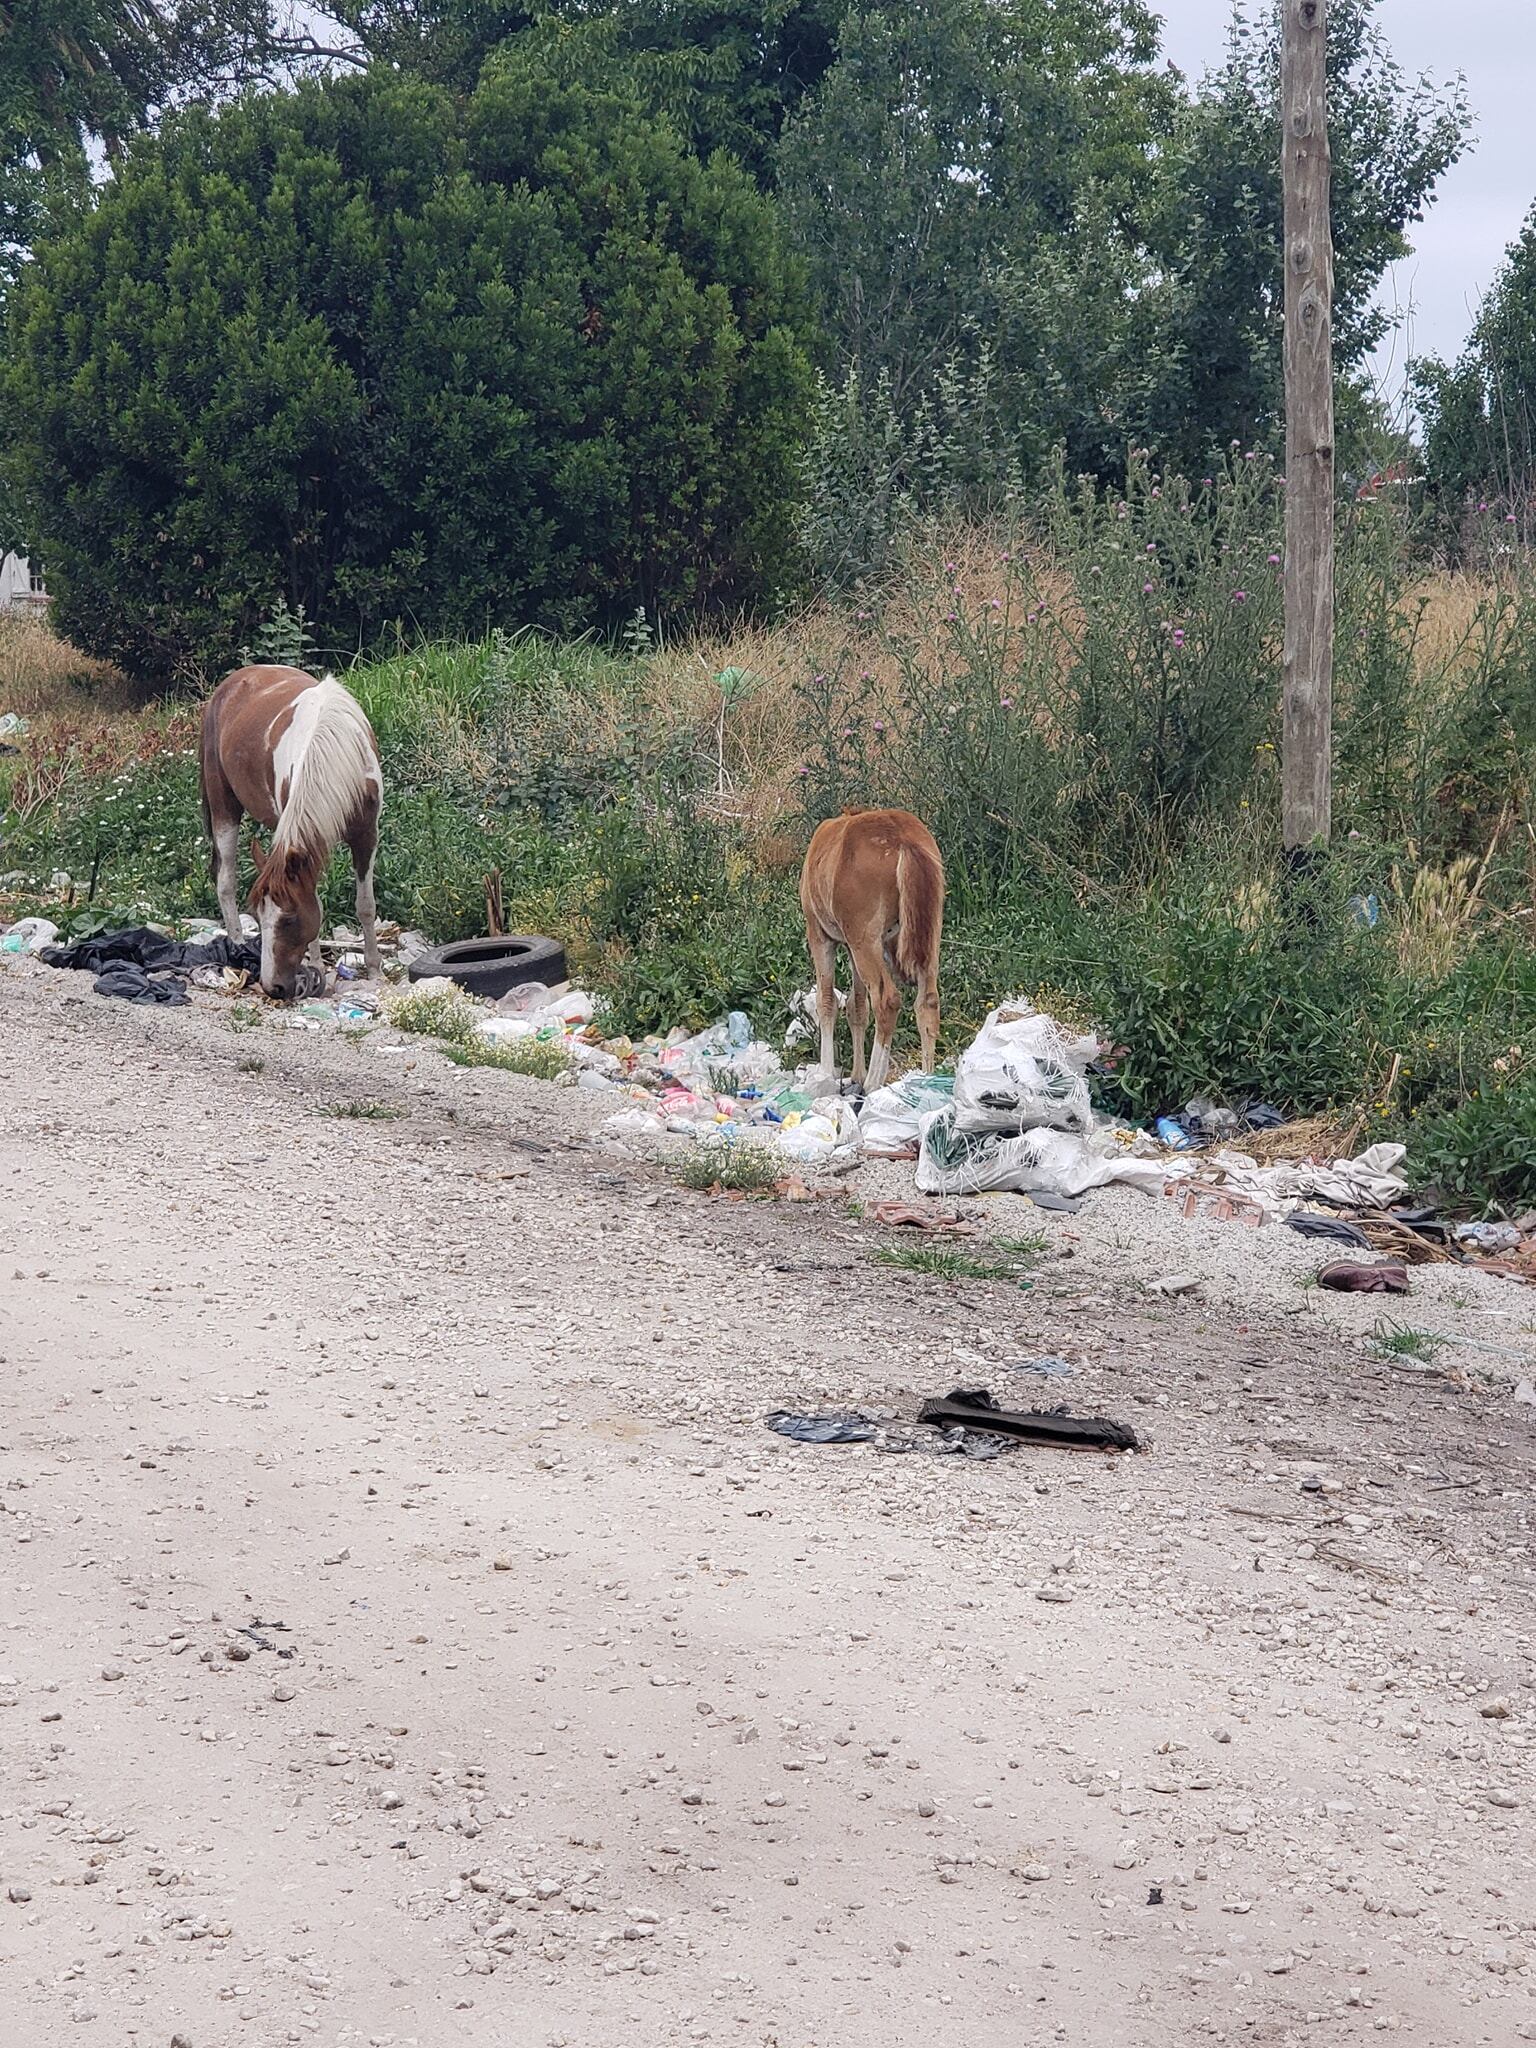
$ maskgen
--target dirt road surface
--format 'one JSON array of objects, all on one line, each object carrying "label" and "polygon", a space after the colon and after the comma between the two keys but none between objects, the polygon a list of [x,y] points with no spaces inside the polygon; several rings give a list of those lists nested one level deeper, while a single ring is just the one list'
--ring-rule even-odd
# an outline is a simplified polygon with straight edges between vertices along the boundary
[{"label": "dirt road surface", "polygon": [[[1405,2042],[1495,2048],[1536,2037],[1531,1548],[1532,1411],[1284,1324],[1117,1297],[1084,1257],[1043,1264],[1033,1290],[896,1273],[871,1262],[881,1234],[836,1198],[800,1205],[713,1202],[583,1138],[578,1102],[542,1085],[280,1031],[235,1032],[226,1011],[138,1012],[41,971],[0,976],[5,1083],[0,1421],[0,2040],[22,2046],[465,2048],[916,2048]],[[763,1427],[769,1409],[858,1405],[902,1412],[958,1383],[1129,1419],[1152,1440],[1142,1457],[1019,1451],[991,1462],[788,1444]],[[391,1122],[319,1114],[369,1097],[408,1112]],[[1059,1352],[1076,1376],[1041,1381],[1007,1362]]]}]

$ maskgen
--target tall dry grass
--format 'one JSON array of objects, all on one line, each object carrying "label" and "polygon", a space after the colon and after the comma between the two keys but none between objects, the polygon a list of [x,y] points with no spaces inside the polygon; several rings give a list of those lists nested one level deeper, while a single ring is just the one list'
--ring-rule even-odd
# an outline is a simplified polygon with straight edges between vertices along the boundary
[{"label": "tall dry grass", "polygon": [[[848,605],[814,602],[772,621],[744,620],[660,643],[632,660],[589,643],[558,648],[513,636],[523,686],[508,719],[513,730],[525,722],[558,751],[562,731],[617,743],[637,719],[652,732],[682,733],[713,783],[706,806],[770,857],[779,821],[794,808],[806,740],[804,689],[814,676],[831,679],[819,694],[832,721],[856,698],[900,731],[914,675],[941,683],[954,646],[944,618],[957,585],[975,608],[996,607],[994,657],[1004,664],[1029,630],[1020,588],[1046,597],[1064,666],[1082,621],[1071,576],[1036,537],[961,526],[915,539],[885,590]],[[36,742],[110,773],[164,751],[168,730],[183,738],[192,706],[137,703],[130,678],[74,649],[53,632],[44,615],[0,612],[0,709],[28,717]],[[494,762],[484,683],[495,657],[482,646],[432,647],[357,668],[351,677],[382,734],[394,722],[408,723],[425,754],[471,781],[490,778]],[[1426,692],[1450,692],[1471,668],[1496,585],[1477,575],[1439,570],[1415,581],[1402,595],[1401,610],[1415,615],[1413,669]]]},{"label": "tall dry grass", "polygon": [[45,613],[19,609],[0,611],[0,714],[11,712],[27,717],[58,714],[77,716],[87,710],[98,710],[109,717],[131,711],[134,697],[128,679],[112,665],[86,657],[54,632]]}]

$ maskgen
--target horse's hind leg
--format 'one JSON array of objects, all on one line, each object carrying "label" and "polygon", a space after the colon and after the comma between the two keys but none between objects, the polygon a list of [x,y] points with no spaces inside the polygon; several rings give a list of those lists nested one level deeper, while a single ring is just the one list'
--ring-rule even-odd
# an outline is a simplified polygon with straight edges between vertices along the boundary
[{"label": "horse's hind leg", "polygon": [[878,939],[851,946],[856,987],[860,982],[873,1004],[875,1031],[866,1077],[863,1072],[862,1031],[857,1034],[861,1049],[856,1075],[871,1093],[886,1084],[890,1069],[890,1048],[900,1004],[900,988],[887,967],[882,942]]},{"label": "horse's hind leg", "polygon": [[851,970],[850,1015],[853,1041],[852,1076],[856,1091],[862,1092],[866,1077],[865,1043],[869,1011],[868,990],[856,958],[852,959]]},{"label": "horse's hind leg", "polygon": [[239,826],[242,813],[237,801],[227,786],[217,792],[221,800],[216,811],[208,793],[204,798],[204,818],[210,841],[212,877],[226,932],[231,939],[238,941],[242,936],[238,890]]},{"label": "horse's hind leg", "polygon": [[918,974],[915,1001],[916,1020],[922,1049],[922,1071],[930,1074],[934,1071],[940,1019],[940,1008],[937,975],[935,969],[925,968]]},{"label": "horse's hind leg", "polygon": [[376,931],[376,906],[373,875],[377,846],[379,808],[376,799],[368,811],[355,821],[347,836],[356,878],[356,910],[363,939],[365,972],[369,979],[377,979],[381,972],[381,958]]},{"label": "horse's hind leg", "polygon": [[807,915],[807,942],[815,972],[817,996],[817,1012],[820,1029],[820,1065],[830,1084],[835,1085],[837,1076],[835,1044],[836,1009],[835,975],[836,945],[813,916]]}]

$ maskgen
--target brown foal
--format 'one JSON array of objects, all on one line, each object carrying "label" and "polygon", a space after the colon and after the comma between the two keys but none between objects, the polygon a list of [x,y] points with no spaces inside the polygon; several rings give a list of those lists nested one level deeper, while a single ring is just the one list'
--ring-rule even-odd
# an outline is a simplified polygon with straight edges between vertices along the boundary
[{"label": "brown foal", "polygon": [[[801,891],[809,948],[816,973],[822,1066],[835,1080],[835,962],[837,945],[847,946],[851,960],[852,1075],[856,1086],[874,1089],[885,1083],[903,984],[916,986],[915,1008],[924,1072],[933,1070],[939,1026],[938,968],[945,890],[942,860],[932,833],[913,814],[902,810],[850,811],[823,823],[813,836],[803,867]],[[866,1081],[864,1038],[871,998],[874,1006],[874,1044]]]}]

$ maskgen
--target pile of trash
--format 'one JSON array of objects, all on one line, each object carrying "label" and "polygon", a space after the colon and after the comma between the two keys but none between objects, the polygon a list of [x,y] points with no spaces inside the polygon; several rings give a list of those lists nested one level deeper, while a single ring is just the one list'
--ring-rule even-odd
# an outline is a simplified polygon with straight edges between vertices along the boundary
[{"label": "pile of trash", "polygon": [[855,1164],[860,1153],[860,1120],[851,1103],[827,1089],[815,1068],[785,1069],[773,1046],[754,1036],[750,1020],[740,1011],[695,1034],[679,1029],[638,1039],[600,1036],[593,1023],[595,1000],[582,989],[553,993],[536,983],[512,989],[472,1030],[478,1041],[495,1046],[533,1037],[562,1043],[581,1087],[618,1090],[630,1100],[606,1121],[609,1134],[629,1138],[660,1138],[670,1134],[725,1147],[747,1142],[774,1150],[789,1164],[832,1166]]},{"label": "pile of trash", "polygon": [[[614,1098],[605,1131],[623,1139],[681,1137],[719,1148],[753,1144],[796,1166],[844,1172],[866,1159],[912,1160],[917,1193],[927,1197],[1018,1191],[1042,1207],[1074,1211],[1093,1190],[1118,1183],[1174,1202],[1182,1215],[1253,1227],[1276,1223],[1413,1264],[1428,1258],[1473,1259],[1536,1280],[1536,1220],[1447,1226],[1407,1203],[1403,1145],[1377,1144],[1351,1159],[1259,1161],[1239,1147],[1243,1130],[1269,1130],[1283,1120],[1272,1106],[1258,1102],[1232,1110],[1199,1098],[1149,1131],[1094,1112],[1087,1076],[1105,1048],[1018,997],[993,1008],[951,1075],[914,1073],[873,1091],[855,1106],[817,1065],[786,1066],[794,1047],[814,1041],[819,1024],[815,990],[796,993],[782,1051],[755,1034],[750,1018],[738,1010],[698,1033],[679,1028],[639,1039],[603,1033],[594,996],[578,987],[523,983],[491,1006],[446,979],[403,985],[404,970],[429,944],[420,934],[383,926],[384,984],[366,981],[359,934],[338,929],[324,949],[335,974],[332,994],[299,1002],[282,1013],[286,1028],[311,1031],[397,1021],[413,1031],[440,1031],[431,1007],[453,1006],[452,1029],[439,1032],[493,1047],[530,1039],[559,1046],[567,1084]],[[244,920],[244,943],[230,941],[212,920],[194,920],[178,939],[160,925],[59,944],[60,929],[46,918],[31,916],[0,933],[0,955],[29,955],[94,972],[96,989],[134,1001],[186,1003],[189,985],[235,995],[255,982],[254,920]],[[1339,1286],[1365,1285],[1369,1270],[1339,1260]]]}]

